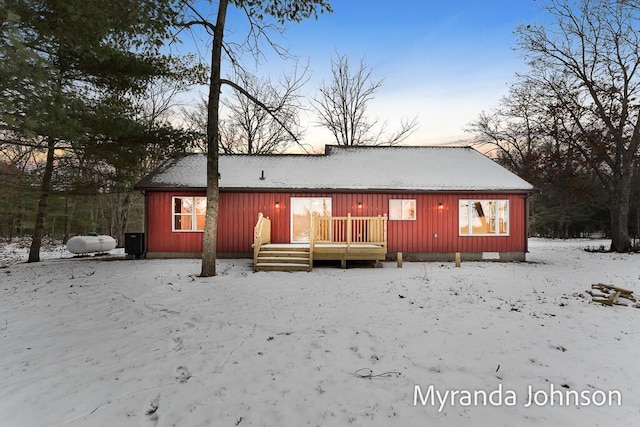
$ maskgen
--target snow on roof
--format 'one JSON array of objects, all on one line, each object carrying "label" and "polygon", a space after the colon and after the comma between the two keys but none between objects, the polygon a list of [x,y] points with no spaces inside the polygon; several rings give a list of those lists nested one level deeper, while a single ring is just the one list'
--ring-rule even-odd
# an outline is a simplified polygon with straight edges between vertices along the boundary
[{"label": "snow on roof", "polygon": [[[226,190],[247,190],[356,190],[389,191],[393,190],[416,191],[502,191],[531,191],[533,186],[471,147],[349,147],[327,146],[325,155],[219,155],[220,188]],[[169,162],[135,185],[139,189],[206,189],[206,156],[202,154],[193,154]]]}]

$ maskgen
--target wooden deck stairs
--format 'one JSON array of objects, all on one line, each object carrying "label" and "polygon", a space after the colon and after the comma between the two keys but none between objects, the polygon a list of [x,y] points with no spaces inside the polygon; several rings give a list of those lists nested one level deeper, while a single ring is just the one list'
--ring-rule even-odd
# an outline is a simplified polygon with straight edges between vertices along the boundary
[{"label": "wooden deck stairs", "polygon": [[309,246],[280,245],[274,244],[266,244],[261,246],[256,259],[255,267],[255,271],[311,271],[311,266],[310,250]]},{"label": "wooden deck stairs", "polygon": [[349,214],[345,217],[336,217],[313,215],[310,222],[310,242],[305,244],[275,244],[271,242],[271,220],[259,213],[258,220],[254,229],[254,241],[253,245],[254,257],[254,271],[312,271],[314,259],[321,260],[340,260],[342,268],[346,268],[347,260],[371,260],[377,262],[385,260],[387,248],[387,216],[369,217],[353,217]]}]

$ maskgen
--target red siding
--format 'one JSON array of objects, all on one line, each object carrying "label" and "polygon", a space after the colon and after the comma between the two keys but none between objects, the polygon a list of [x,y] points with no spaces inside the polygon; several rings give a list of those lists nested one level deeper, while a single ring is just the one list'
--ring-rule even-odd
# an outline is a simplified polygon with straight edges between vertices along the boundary
[{"label": "red siding", "polygon": [[[417,213],[415,221],[388,221],[388,251],[392,253],[400,251],[408,253],[469,252],[526,252],[526,198],[524,194],[436,193],[399,194],[385,193],[252,193],[221,192],[220,197],[217,250],[221,253],[250,253],[253,240],[253,227],[260,211],[272,221],[272,241],[276,243],[288,243],[290,239],[290,222],[289,197],[331,197],[333,215],[374,216],[388,214],[388,199],[416,199]],[[147,251],[152,252],[202,252],[202,232],[172,232],[172,214],[171,197],[176,196],[203,196],[205,193],[165,192],[147,192]],[[510,236],[458,236],[458,199],[509,199]],[[438,203],[443,203],[443,210],[438,210]],[[359,201],[364,205],[358,209]]]}]

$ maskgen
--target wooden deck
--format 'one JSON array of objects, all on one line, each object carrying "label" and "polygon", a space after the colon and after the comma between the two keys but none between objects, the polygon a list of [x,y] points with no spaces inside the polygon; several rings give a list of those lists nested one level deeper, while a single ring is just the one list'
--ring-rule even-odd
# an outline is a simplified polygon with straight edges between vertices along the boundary
[{"label": "wooden deck", "polygon": [[321,217],[316,214],[311,218],[310,243],[278,244],[270,243],[270,223],[269,219],[260,214],[254,232],[254,270],[285,271],[312,271],[314,260],[334,260],[341,261],[342,268],[346,268],[346,261],[351,260],[367,260],[379,262],[385,259],[387,251],[387,215],[376,217]]},{"label": "wooden deck", "polygon": [[386,248],[380,245],[370,244],[353,244],[349,245],[343,244],[316,244],[313,251],[313,258],[316,260],[338,260],[342,262],[342,267],[346,269],[346,260],[359,260],[384,261],[387,252]]}]

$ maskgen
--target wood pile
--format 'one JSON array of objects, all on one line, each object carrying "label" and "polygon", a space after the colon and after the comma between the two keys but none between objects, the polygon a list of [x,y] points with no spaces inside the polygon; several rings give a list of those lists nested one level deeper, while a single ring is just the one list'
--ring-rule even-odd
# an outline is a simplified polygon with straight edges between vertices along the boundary
[{"label": "wood pile", "polygon": [[608,284],[599,283],[591,285],[591,290],[586,292],[592,296],[592,302],[595,302],[610,306],[612,305],[631,306],[636,308],[640,308],[640,303],[638,303],[633,295],[633,291]]}]

